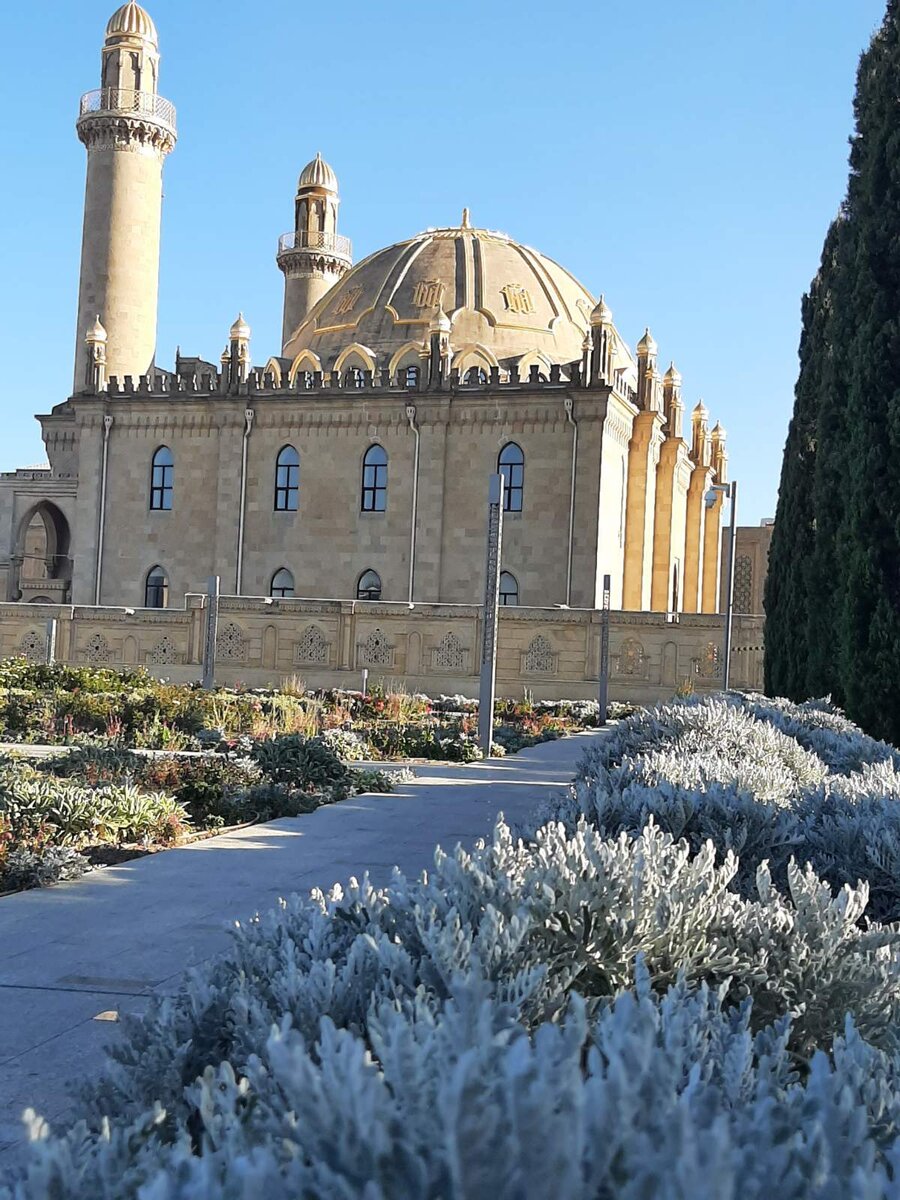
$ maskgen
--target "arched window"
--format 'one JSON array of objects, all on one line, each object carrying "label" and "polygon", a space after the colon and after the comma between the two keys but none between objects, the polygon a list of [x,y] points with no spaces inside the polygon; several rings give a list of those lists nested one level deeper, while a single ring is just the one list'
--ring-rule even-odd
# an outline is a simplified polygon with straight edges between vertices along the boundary
[{"label": "arched window", "polygon": [[386,511],[388,455],[382,446],[374,444],[367,450],[363,462],[363,472],[361,502],[361,509],[365,512],[381,512]]},{"label": "arched window", "polygon": [[297,511],[299,498],[299,473],[300,459],[297,450],[291,445],[285,445],[280,451],[276,460],[276,473],[274,507],[275,511]]},{"label": "arched window", "polygon": [[488,376],[486,371],[482,367],[472,366],[465,373],[463,383],[468,386],[485,386],[488,382]]},{"label": "arched window", "polygon": [[365,382],[365,377],[363,368],[358,366],[350,366],[345,372],[343,382],[344,388],[359,389],[364,388]]},{"label": "arched window", "polygon": [[273,575],[269,592],[272,598],[289,598],[294,596],[295,587],[293,574],[286,568],[281,568]]},{"label": "arched window", "polygon": [[498,472],[504,476],[505,483],[504,498],[504,510],[510,512],[521,512],[523,508],[524,482],[524,470],[525,458],[522,449],[515,442],[509,442],[501,451],[498,457]]},{"label": "arched window", "polygon": [[514,575],[506,571],[501,571],[499,581],[499,604],[505,606],[516,606],[519,602],[519,590],[518,583]]},{"label": "arched window", "polygon": [[162,566],[156,565],[150,569],[146,578],[144,607],[161,609],[168,607],[168,577]]},{"label": "arched window", "polygon": [[167,511],[172,509],[174,477],[174,461],[172,453],[168,447],[162,446],[155,451],[152,460],[150,510]]},{"label": "arched window", "polygon": [[371,569],[366,569],[359,578],[357,585],[357,599],[364,600],[377,601],[381,599],[382,587],[381,579],[378,573]]},{"label": "arched window", "polygon": [[406,366],[405,373],[405,387],[412,389],[418,387],[419,377],[419,367],[415,365]]}]

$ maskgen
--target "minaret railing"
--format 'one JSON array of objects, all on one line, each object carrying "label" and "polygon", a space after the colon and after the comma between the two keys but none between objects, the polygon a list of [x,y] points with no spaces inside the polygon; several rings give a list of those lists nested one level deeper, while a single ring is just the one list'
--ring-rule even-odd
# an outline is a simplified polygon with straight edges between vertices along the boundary
[{"label": "minaret railing", "polygon": [[176,120],[176,108],[170,101],[156,94],[131,89],[111,88],[107,87],[88,92],[81,97],[79,117],[109,113],[113,115],[132,115],[153,120],[159,123],[175,128]]},{"label": "minaret railing", "polygon": [[350,259],[352,250],[351,240],[345,236],[321,231],[296,230],[286,233],[279,238],[278,254],[294,250],[309,249],[319,250]]}]

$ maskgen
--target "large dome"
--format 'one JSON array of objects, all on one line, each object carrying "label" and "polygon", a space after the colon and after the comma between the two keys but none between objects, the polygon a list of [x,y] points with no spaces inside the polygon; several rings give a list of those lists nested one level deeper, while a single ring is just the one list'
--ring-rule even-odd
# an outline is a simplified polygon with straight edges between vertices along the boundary
[{"label": "large dome", "polygon": [[505,234],[470,227],[465,213],[461,227],[429,230],[413,238],[374,253],[346,274],[323,298],[291,336],[283,353],[293,360],[302,350],[310,350],[328,372],[341,354],[354,342],[365,348],[379,367],[390,365],[392,357],[412,343],[423,344],[430,324],[439,307],[451,317],[451,348],[456,356],[480,351],[484,359],[508,367],[534,351],[551,363],[568,363],[579,359],[595,301],[588,291],[564,269],[535,250],[516,243]]}]

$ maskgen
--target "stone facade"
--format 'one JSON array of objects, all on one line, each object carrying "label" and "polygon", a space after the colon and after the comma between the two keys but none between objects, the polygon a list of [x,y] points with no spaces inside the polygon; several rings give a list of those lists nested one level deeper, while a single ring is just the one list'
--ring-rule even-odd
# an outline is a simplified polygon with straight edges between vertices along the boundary
[{"label": "stone facade", "polygon": [[[477,695],[482,610],[477,605],[379,603],[338,601],[268,600],[223,596],[218,612],[216,682],[225,685],[267,686],[297,675],[310,687],[359,688],[364,667],[372,683],[400,684],[415,692]],[[46,648],[46,621],[52,616],[58,620],[57,659],[66,663],[117,666],[142,665],[158,676],[180,682],[199,681],[206,626],[205,596],[188,595],[183,607],[157,611],[34,604],[0,604],[0,656],[19,655],[42,661]],[[720,688],[723,621],[719,615],[630,613],[618,611],[610,619],[610,699],[643,703],[669,698],[688,683],[699,692]],[[595,610],[518,608],[501,610],[498,639],[497,688],[500,696],[518,697],[527,689],[538,699],[591,698],[597,695],[600,645],[600,613]],[[762,619],[742,616],[735,623],[732,663],[734,687],[762,688]]]},{"label": "stone facade", "polygon": [[[681,378],[673,365],[663,374],[649,329],[632,352],[602,297],[597,301],[565,268],[504,234],[474,226],[466,209],[458,226],[432,229],[377,252],[353,267],[350,242],[338,232],[338,178],[320,154],[302,170],[294,202],[294,228],[279,240],[276,260],[286,282],[281,350],[254,367],[249,325],[239,316],[218,361],[178,355],[172,371],[156,365],[154,356],[162,167],[175,142],[175,110],[158,93],[158,37],[150,15],[132,0],[115,12],[107,27],[100,90],[83,97],[77,128],[88,154],[75,393],[39,418],[50,467],[0,476],[0,600],[159,609],[219,575],[224,593],[252,597],[332,597],[435,606],[478,604],[482,596],[488,479],[502,469],[509,485],[502,560],[508,602],[526,609],[595,609],[608,574],[614,609],[712,615],[718,607],[721,497],[708,490],[728,477],[723,430],[708,430],[706,408],[698,403],[685,437]],[[442,644],[441,662],[472,661],[472,639]],[[515,649],[529,661],[565,662],[565,648]],[[138,638],[127,653],[164,655]],[[626,659],[649,664],[650,650]]]}]

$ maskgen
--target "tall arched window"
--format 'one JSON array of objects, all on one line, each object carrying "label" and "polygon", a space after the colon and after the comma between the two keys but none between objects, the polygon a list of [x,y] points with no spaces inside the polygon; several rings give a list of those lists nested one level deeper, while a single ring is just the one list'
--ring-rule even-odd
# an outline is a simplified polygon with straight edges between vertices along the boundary
[{"label": "tall arched window", "polygon": [[274,507],[275,511],[297,511],[299,498],[299,473],[300,459],[297,450],[291,445],[285,445],[280,451],[276,460],[276,473]]},{"label": "tall arched window", "polygon": [[270,595],[274,598],[289,598],[294,596],[295,587],[293,574],[288,568],[280,568],[272,577],[270,589]]},{"label": "tall arched window", "polygon": [[152,457],[150,510],[167,511],[172,509],[174,477],[174,460],[171,450],[165,446],[160,446]]},{"label": "tall arched window", "polygon": [[523,451],[518,444],[511,442],[504,446],[498,457],[498,472],[504,476],[505,483],[504,498],[504,510],[510,512],[521,512],[523,508],[524,484],[524,469],[525,459]]},{"label": "tall arched window", "polygon": [[405,368],[404,381],[404,386],[411,389],[418,387],[420,366],[414,365],[410,365]]},{"label": "tall arched window", "polygon": [[386,511],[388,455],[382,446],[374,444],[367,450],[363,462],[363,472],[361,502],[361,509],[365,512],[381,512]]},{"label": "tall arched window", "polygon": [[168,577],[162,566],[156,565],[150,569],[146,577],[144,607],[160,609],[168,607]]},{"label": "tall arched window", "polygon": [[514,575],[506,571],[501,571],[499,581],[499,604],[505,606],[514,606],[518,605],[519,599],[519,592],[518,583]]},{"label": "tall arched window", "polygon": [[360,575],[357,585],[357,599],[364,600],[377,601],[381,599],[382,587],[381,577],[373,569],[368,569]]}]

